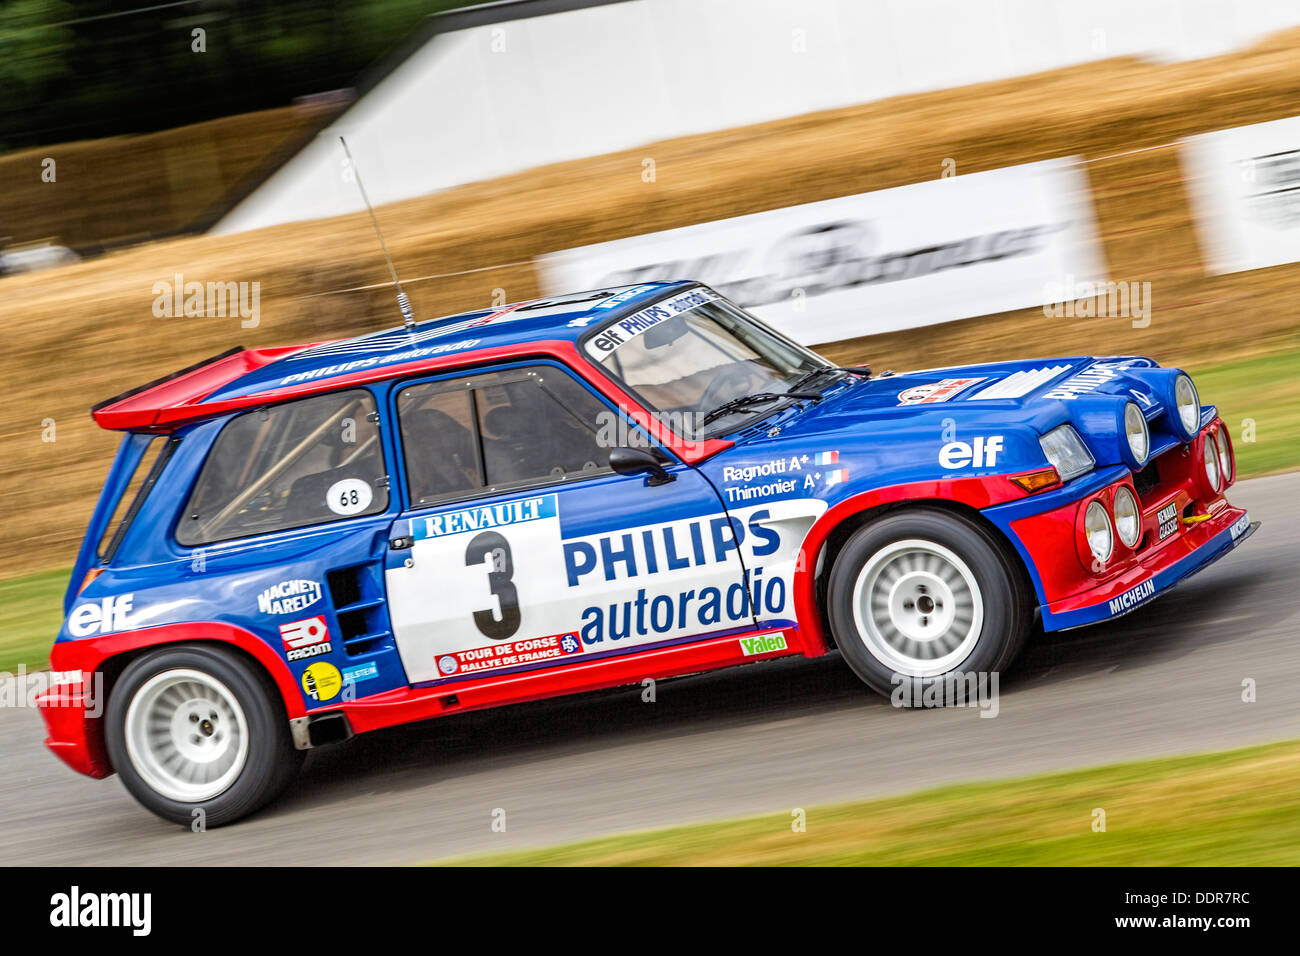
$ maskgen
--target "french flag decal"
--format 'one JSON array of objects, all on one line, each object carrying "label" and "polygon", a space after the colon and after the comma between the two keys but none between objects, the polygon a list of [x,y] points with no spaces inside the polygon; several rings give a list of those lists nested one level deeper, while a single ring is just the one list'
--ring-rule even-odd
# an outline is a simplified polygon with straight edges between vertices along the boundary
[{"label": "french flag decal", "polygon": [[826,473],[826,482],[827,486],[838,484],[847,480],[848,473],[847,469],[837,469]]},{"label": "french flag decal", "polygon": [[818,466],[824,465],[835,464],[839,462],[839,455],[838,451],[830,451],[817,453],[815,461]]}]

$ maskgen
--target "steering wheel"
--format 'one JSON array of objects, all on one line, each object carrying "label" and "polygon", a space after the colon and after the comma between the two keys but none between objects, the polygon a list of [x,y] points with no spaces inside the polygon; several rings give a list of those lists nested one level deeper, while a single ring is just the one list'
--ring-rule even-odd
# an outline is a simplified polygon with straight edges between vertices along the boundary
[{"label": "steering wheel", "polygon": [[[747,366],[742,364],[732,366],[715,378],[702,394],[697,407],[706,413],[727,399],[744,394],[753,377],[753,371]],[[721,398],[725,394],[726,399]]]}]

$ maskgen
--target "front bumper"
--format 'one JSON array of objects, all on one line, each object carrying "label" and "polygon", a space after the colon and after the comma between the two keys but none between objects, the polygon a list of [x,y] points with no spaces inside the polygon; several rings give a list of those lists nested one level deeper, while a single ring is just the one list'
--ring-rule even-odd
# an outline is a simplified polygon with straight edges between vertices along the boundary
[{"label": "front bumper", "polygon": [[[1235,478],[1235,459],[1215,489],[1201,466],[1203,445],[1221,432],[1224,424],[1208,409],[1200,435],[1183,445],[1166,438],[1160,453],[1137,475],[1124,466],[1108,466],[1056,490],[988,509],[984,513],[1004,529],[1022,555],[1036,589],[1043,628],[1049,631],[1077,627],[1120,616],[1151,600],[1236,547],[1256,529],[1245,510],[1231,505],[1224,494]],[[1089,548],[1083,527],[1084,510],[1094,501],[1101,502],[1113,524],[1115,494],[1123,486],[1139,501],[1140,520],[1136,543],[1128,547],[1113,532],[1113,548],[1105,562],[1098,561]]]},{"label": "front bumper", "polygon": [[1143,561],[1096,588],[1052,603],[1041,609],[1044,630],[1054,631],[1081,626],[1121,616],[1150,601],[1221,557],[1249,537],[1259,526],[1259,522],[1251,522],[1245,510],[1225,505],[1213,517],[1192,527],[1181,537]]}]

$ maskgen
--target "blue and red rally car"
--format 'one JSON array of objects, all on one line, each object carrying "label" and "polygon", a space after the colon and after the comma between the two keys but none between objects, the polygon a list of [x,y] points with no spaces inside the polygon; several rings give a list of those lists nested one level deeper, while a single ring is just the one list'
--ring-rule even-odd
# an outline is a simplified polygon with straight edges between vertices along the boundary
[{"label": "blue and red rally car", "polygon": [[1185,374],[1142,358],[1059,358],[873,376],[864,368],[835,368],[700,284],[650,283],[534,301],[306,347],[233,351],[95,407],[97,423],[125,433],[77,560],[52,658],[55,684],[41,700],[51,749],[76,770],[100,778],[116,771],[139,802],[170,821],[232,822],[270,800],[293,779],[306,749],[378,728],[471,710],[837,648],[852,670],[876,691],[928,702],[925,691],[955,675],[996,673],[1011,664],[1037,619],[1047,631],[1089,624],[1129,612],[1232,549],[1257,527],[1223,496],[1235,473],[1228,431]]}]

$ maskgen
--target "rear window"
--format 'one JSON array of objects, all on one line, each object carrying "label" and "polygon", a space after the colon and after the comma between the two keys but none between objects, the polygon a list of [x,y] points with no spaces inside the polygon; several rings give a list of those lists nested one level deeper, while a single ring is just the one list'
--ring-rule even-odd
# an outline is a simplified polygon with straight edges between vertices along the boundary
[{"label": "rear window", "polygon": [[156,436],[150,440],[126,488],[121,496],[98,544],[97,553],[101,563],[109,563],[112,559],[179,440],[163,436]]},{"label": "rear window", "polygon": [[388,494],[378,420],[373,395],[362,389],[310,398],[245,413],[227,423],[210,451],[177,528],[178,543],[193,546],[323,523],[387,510]]}]

